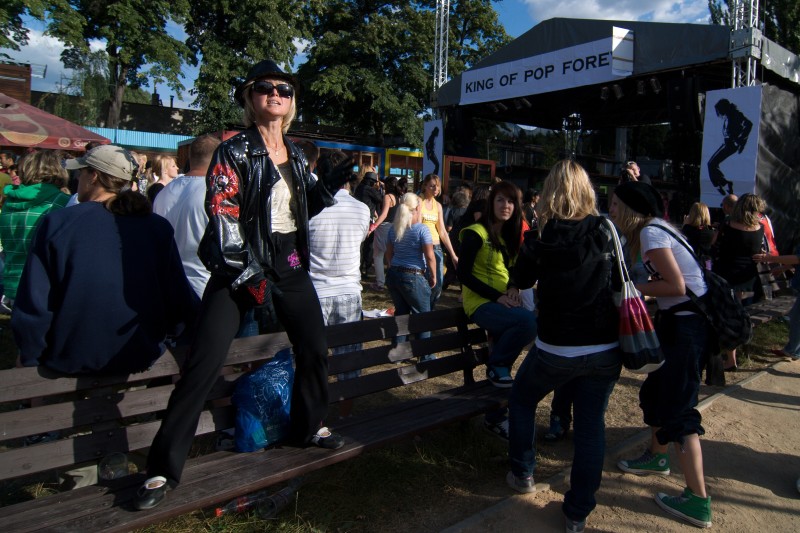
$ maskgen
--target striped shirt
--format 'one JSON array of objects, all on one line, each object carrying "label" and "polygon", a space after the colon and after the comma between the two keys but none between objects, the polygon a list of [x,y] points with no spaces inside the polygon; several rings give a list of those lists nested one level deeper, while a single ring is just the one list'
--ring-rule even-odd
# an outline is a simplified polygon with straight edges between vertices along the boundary
[{"label": "striped shirt", "polygon": [[323,210],[309,221],[310,271],[310,275],[319,298],[324,298],[334,296],[361,292],[360,257],[361,244],[367,236],[370,222],[369,207],[352,197],[347,190],[341,189],[335,195],[336,204]]},{"label": "striped shirt", "polygon": [[421,223],[411,225],[404,233],[402,240],[397,242],[394,227],[390,227],[388,239],[393,245],[393,254],[390,266],[395,267],[414,268],[426,271],[427,265],[422,249],[423,245],[432,243],[431,233],[426,225]]}]

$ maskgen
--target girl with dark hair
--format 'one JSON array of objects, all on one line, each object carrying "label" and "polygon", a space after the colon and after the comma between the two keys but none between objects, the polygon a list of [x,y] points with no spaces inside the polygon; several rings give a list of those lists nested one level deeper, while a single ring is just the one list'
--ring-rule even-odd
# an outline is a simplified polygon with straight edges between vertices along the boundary
[{"label": "girl with dark hair", "polygon": [[[511,298],[505,294],[510,268],[519,252],[522,221],[519,189],[510,182],[500,182],[492,187],[484,215],[476,222],[460,231],[460,264],[457,272],[462,288],[463,306],[467,315],[479,326],[486,329],[491,339],[491,347],[487,364],[487,378],[495,387],[506,388],[512,387],[511,368],[521,352],[536,336],[536,321],[533,312],[522,306],[521,300]],[[508,440],[508,422],[505,408],[487,413],[484,426],[491,432]]]},{"label": "girl with dark hair", "polygon": [[520,247],[522,220],[519,189],[512,183],[503,181],[493,186],[488,199],[486,211],[479,221],[460,231],[460,265],[457,271],[462,287],[463,304],[466,314],[477,324],[490,334],[493,342],[487,365],[487,378],[497,387],[510,388],[513,382],[510,371],[522,349],[534,339],[536,334],[536,322],[532,312],[522,307],[521,302],[510,299],[505,293],[509,275],[509,269],[515,260]]}]

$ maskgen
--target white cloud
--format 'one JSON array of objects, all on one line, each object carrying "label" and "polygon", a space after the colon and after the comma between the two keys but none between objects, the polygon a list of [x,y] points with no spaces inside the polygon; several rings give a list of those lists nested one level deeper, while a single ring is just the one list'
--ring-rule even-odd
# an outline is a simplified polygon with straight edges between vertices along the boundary
[{"label": "white cloud", "polygon": [[[60,58],[61,53],[65,48],[64,43],[54,37],[46,35],[39,29],[29,28],[29,35],[28,44],[20,47],[19,51],[7,49],[0,49],[0,52],[6,53],[15,62],[31,64],[34,72],[41,71],[42,67],[46,67],[46,73],[44,78],[32,78],[31,86],[33,91],[57,92],[62,84],[67,85],[73,74],[73,70],[64,68]],[[175,107],[189,108],[194,98],[188,91],[192,86],[197,75],[197,67],[184,65],[187,89],[183,93],[181,99],[176,98],[174,103]],[[101,50],[105,48],[105,42],[98,40],[92,40],[89,44],[91,51]],[[161,97],[166,105],[169,100],[169,94],[162,94]],[[159,86],[159,92],[170,91],[166,86]],[[149,84],[145,86],[145,90],[152,91],[152,87]]]},{"label": "white cloud", "polygon": [[19,51],[7,49],[0,49],[0,51],[10,56],[12,61],[34,65],[34,71],[39,70],[35,67],[46,67],[46,73],[45,78],[32,78],[32,89],[42,91],[55,91],[58,85],[63,80],[65,84],[71,75],[71,70],[64,68],[59,56],[64,49],[64,44],[56,38],[45,35],[39,30],[31,29],[29,33],[28,44],[20,47]]},{"label": "white cloud", "polygon": [[616,20],[638,20],[658,22],[678,22],[707,23],[709,19],[707,0],[686,0],[682,1],[668,0],[563,0],[556,2],[549,0],[522,0],[527,4],[529,12],[534,20],[541,21],[556,17]]}]

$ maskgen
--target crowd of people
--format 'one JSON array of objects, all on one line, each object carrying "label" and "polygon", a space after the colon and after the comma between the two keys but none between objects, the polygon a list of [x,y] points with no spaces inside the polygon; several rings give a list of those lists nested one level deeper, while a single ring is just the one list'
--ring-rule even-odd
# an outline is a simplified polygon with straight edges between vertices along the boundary
[{"label": "crowd of people", "polygon": [[[488,334],[490,349],[485,371],[490,384],[508,390],[508,409],[486,413],[485,428],[508,442],[510,468],[505,481],[516,492],[533,493],[536,462],[535,413],[541,399],[555,390],[547,440],[557,440],[573,428],[574,452],[570,486],[562,506],[568,532],[583,531],[601,482],[605,447],[605,410],[621,371],[618,315],[614,297],[621,285],[616,260],[641,265],[635,288],[657,302],[656,329],[666,361],[646,378],[639,393],[643,420],[652,430],[651,441],[640,457],[618,461],[618,468],[631,474],[670,474],[669,444],[673,443],[687,487],[679,495],[656,494],[657,505],[700,528],[712,525],[711,502],[705,485],[700,437],[704,432],[697,406],[702,367],[712,352],[707,323],[686,293],[705,294],[704,268],[723,275],[743,300],[761,285],[759,264],[795,265],[800,255],[778,255],[762,199],[753,194],[724,197],[725,221],[712,225],[708,205],[694,203],[680,232],[664,220],[664,200],[634,162],[628,162],[609,202],[610,221],[599,213],[596,193],[586,171],[573,159],[556,162],[539,189],[523,191],[507,180],[482,188],[459,187],[443,208],[441,177],[431,173],[421,180],[420,191],[409,191],[405,178],[381,178],[373,167],[354,174],[351,157],[337,150],[320,155],[313,143],[293,143],[286,135],[296,114],[297,80],[268,59],[255,64],[235,92],[247,129],[223,142],[207,134],[191,142],[187,172],[180,174],[174,157],[158,157],[152,163],[115,145],[101,145],[67,161],[56,151],[36,151],[15,162],[0,153],[1,172],[16,171],[19,181],[6,183],[0,219],[0,239],[4,248],[3,304],[10,312],[21,366],[43,365],[66,375],[142,372],[164,353],[167,339],[188,344],[188,355],[147,458],[147,477],[134,504],[142,511],[159,505],[180,480],[202,409],[234,338],[264,330],[257,316],[266,313],[288,333],[296,365],[288,443],[338,450],[346,441],[324,424],[328,406],[328,350],[323,327],[362,319],[362,281],[371,264],[375,273],[374,291],[388,291],[397,315],[423,313],[434,309],[444,286],[460,283],[463,311]],[[800,359],[800,302],[792,309],[789,341],[781,353]],[[614,242],[617,231],[626,241],[627,258],[618,258]],[[726,368],[737,369],[736,351],[726,353]],[[517,360],[527,346],[529,350],[513,376]],[[337,347],[332,356],[360,346]],[[340,414],[348,417],[351,406],[342,404]],[[359,376],[353,372],[336,376],[342,380]],[[72,199],[68,171],[74,172]]]}]

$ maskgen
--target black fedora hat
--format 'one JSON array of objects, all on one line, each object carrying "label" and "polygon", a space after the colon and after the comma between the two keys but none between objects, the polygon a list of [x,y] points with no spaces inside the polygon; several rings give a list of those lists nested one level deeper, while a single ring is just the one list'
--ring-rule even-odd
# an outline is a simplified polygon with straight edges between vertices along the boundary
[{"label": "black fedora hat", "polygon": [[297,93],[299,87],[299,83],[295,77],[286,73],[271,59],[266,59],[256,64],[250,69],[244,82],[239,85],[235,91],[234,98],[240,106],[244,107],[244,99],[243,95],[246,88],[250,86],[254,81],[264,78],[269,78],[285,80],[291,84]]}]

